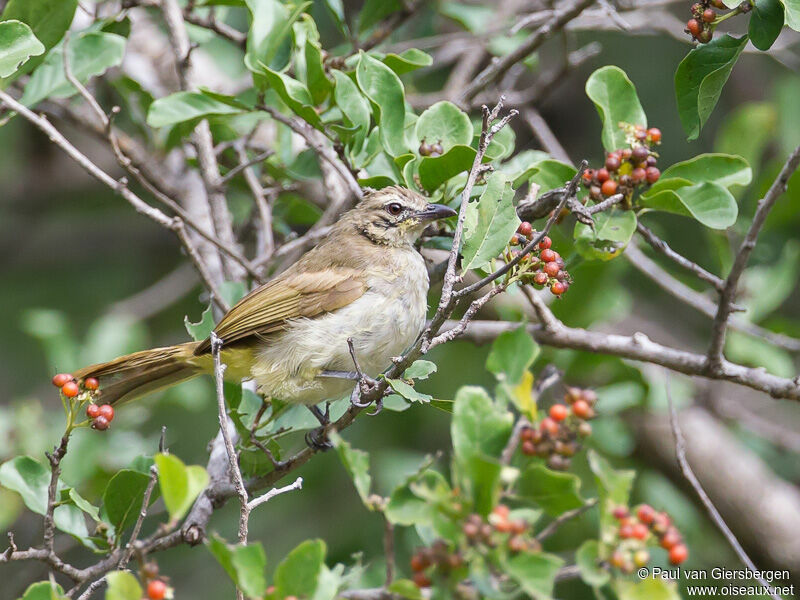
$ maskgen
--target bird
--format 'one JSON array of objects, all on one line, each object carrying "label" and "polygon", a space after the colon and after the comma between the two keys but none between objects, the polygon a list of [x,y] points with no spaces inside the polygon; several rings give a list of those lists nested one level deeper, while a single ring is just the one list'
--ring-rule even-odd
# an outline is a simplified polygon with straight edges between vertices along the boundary
[{"label": "bird", "polygon": [[77,370],[72,375],[79,383],[93,377],[98,383],[101,402],[112,405],[132,400],[202,374],[213,374],[212,338],[218,341],[221,360],[226,366],[225,378],[233,381],[254,380],[259,395],[292,404],[306,404],[320,419],[321,411],[314,406],[324,401],[338,399],[352,390],[358,377],[374,378],[391,365],[391,360],[412,345],[423,329],[426,317],[429,280],[424,260],[414,245],[430,222],[457,215],[450,206],[432,203],[418,193],[396,185],[366,192],[355,207],[343,214],[321,241],[281,274],[250,292],[221,318],[208,339],[141,351]]}]

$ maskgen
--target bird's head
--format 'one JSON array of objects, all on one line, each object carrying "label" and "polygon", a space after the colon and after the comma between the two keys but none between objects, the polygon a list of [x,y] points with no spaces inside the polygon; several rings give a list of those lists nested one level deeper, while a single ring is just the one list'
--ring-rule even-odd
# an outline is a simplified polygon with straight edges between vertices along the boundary
[{"label": "bird's head", "polygon": [[417,240],[427,225],[433,221],[456,215],[456,211],[446,205],[430,203],[424,196],[410,190],[396,186],[391,186],[367,194],[356,207],[347,213],[343,220],[354,225],[360,233],[376,243],[397,246],[412,244]]}]

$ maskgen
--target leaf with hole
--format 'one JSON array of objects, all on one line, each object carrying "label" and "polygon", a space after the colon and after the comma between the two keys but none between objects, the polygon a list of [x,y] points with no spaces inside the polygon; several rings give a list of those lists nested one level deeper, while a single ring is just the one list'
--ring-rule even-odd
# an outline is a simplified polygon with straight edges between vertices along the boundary
[{"label": "leaf with hole", "polygon": [[13,74],[32,56],[37,56],[45,53],[45,47],[36,37],[28,25],[17,20],[0,21],[0,77],[7,77]]}]

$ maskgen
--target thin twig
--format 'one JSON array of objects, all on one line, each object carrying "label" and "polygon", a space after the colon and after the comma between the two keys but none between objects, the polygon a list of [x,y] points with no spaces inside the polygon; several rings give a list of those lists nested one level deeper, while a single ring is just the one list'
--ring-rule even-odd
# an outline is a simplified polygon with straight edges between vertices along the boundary
[{"label": "thin twig", "polygon": [[94,593],[103,585],[106,583],[106,577],[105,575],[91,583],[83,593],[79,596],[77,600],[89,600]]},{"label": "thin twig", "polygon": [[55,527],[54,516],[60,471],[60,462],[66,453],[69,440],[69,435],[67,432],[61,439],[60,445],[53,449],[52,453],[45,452],[51,468],[51,475],[48,489],[46,511],[44,517],[44,532],[43,537],[45,550],[51,553],[53,552]]},{"label": "thin twig", "polygon": [[708,368],[712,371],[720,369],[723,362],[723,352],[728,319],[732,311],[732,305],[735,300],[739,280],[744,271],[757,239],[771,209],[779,198],[786,190],[789,179],[800,164],[800,145],[789,156],[779,174],[772,184],[764,197],[758,202],[758,206],[748,231],[738,250],[731,270],[725,281],[725,286],[720,295],[720,302],[712,330],[711,341],[708,351]]},{"label": "thin twig", "polygon": [[237,146],[236,151],[240,161],[239,165],[226,175],[229,175],[239,168],[243,171],[244,177],[256,205],[260,219],[259,228],[261,245],[258,249],[258,255],[268,260],[274,252],[274,240],[272,228],[272,209],[258,178],[252,167],[264,159],[261,157],[269,156],[271,152],[262,153],[253,159],[248,159],[245,149]]},{"label": "thin twig", "polygon": [[144,494],[141,508],[138,517],[123,555],[119,562],[118,569],[124,569],[134,553],[136,540],[137,540],[143,523],[146,517],[152,493],[158,478],[158,471],[156,465],[150,466],[150,477]]},{"label": "thin twig", "polygon": [[579,507],[565,512],[560,515],[544,528],[535,536],[536,540],[540,542],[547,538],[557,531],[558,528],[566,522],[581,515],[596,505],[599,499],[595,498],[592,498]]},{"label": "thin twig", "polygon": [[781,598],[764,578],[746,553],[737,539],[727,525],[697,478],[687,459],[685,440],[679,425],[677,413],[671,395],[669,373],[665,372],[665,384],[670,413],[670,423],[675,441],[676,455],[682,473],[695,491],[703,504],[712,520],[719,529],[744,565],[752,572],[754,576],[774,600],[781,600]]},{"label": "thin twig", "polygon": [[302,489],[303,481],[303,477],[298,477],[292,484],[279,488],[274,488],[248,502],[247,508],[250,512],[255,508],[277,496],[292,491]]}]

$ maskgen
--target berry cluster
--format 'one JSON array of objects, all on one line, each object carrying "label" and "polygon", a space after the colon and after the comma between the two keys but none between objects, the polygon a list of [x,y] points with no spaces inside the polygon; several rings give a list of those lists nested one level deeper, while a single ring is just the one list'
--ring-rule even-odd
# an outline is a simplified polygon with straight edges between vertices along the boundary
[{"label": "berry cluster", "polygon": [[91,421],[92,428],[99,430],[107,430],[114,417],[114,408],[108,404],[101,405],[94,403],[99,389],[99,380],[90,376],[79,382],[70,374],[60,373],[51,378],[53,385],[60,389],[63,396],[71,400],[76,398],[81,402],[89,401],[86,411],[87,416]]},{"label": "berry cluster", "polygon": [[440,140],[433,144],[427,143],[424,137],[419,147],[419,155],[424,156],[437,157],[442,155],[444,151]]},{"label": "berry cluster", "polygon": [[627,507],[619,506],[614,509],[612,515],[620,522],[617,530],[618,544],[610,558],[610,564],[625,574],[633,573],[634,568],[646,566],[651,558],[646,548],[648,544],[655,545],[656,541],[663,548],[667,550],[670,563],[678,566],[688,558],[688,550],[677,528],[673,526],[670,517],[664,512],[658,512],[647,504],[641,504],[632,516]]},{"label": "berry cluster", "polygon": [[[726,17],[719,17],[712,7],[723,10],[727,8],[725,4],[720,0],[702,0],[693,4],[691,8],[692,17],[687,22],[685,32],[691,34],[694,40],[700,43],[707,43],[711,41],[713,37],[713,31],[717,24]],[[736,14],[746,12],[750,9],[750,2],[745,2],[731,13]]]},{"label": "berry cluster", "polygon": [[564,397],[565,403],[556,403],[550,407],[549,416],[542,418],[537,427],[524,426],[520,434],[522,453],[529,456],[538,456],[546,459],[548,467],[555,470],[565,470],[570,467],[571,459],[581,448],[580,440],[589,436],[593,430],[588,422],[595,416],[594,405],[598,398],[592,390],[568,387]]},{"label": "berry cluster", "polygon": [[531,552],[539,552],[541,548],[540,542],[530,535],[530,524],[523,519],[511,519],[511,511],[509,507],[499,503],[485,521],[479,514],[471,514],[462,526],[462,530],[471,546],[482,546],[488,549],[492,549],[504,544],[510,553]]},{"label": "berry cluster", "polygon": [[446,578],[453,572],[464,565],[464,559],[458,551],[451,551],[447,543],[442,540],[437,540],[429,547],[419,548],[411,558],[410,563],[414,583],[420,588],[428,588],[433,584],[432,576],[440,576]]},{"label": "berry cluster", "polygon": [[159,569],[157,563],[149,560],[140,567],[140,577],[146,584],[146,597],[141,600],[171,600],[174,596],[174,589],[168,585],[164,578],[159,576]]},{"label": "berry cluster", "polygon": [[[572,281],[568,272],[564,267],[564,260],[555,250],[551,249],[552,239],[545,235],[535,249],[529,253],[518,263],[516,273],[522,283],[531,284],[539,288],[548,287],[553,295],[559,296],[567,290]],[[514,246],[519,245],[523,246],[527,245],[536,233],[529,222],[524,221],[519,226],[516,234],[511,238],[510,245]],[[515,250],[507,254],[506,259],[510,260],[519,256],[520,250]]]},{"label": "berry cluster", "polygon": [[626,125],[630,147],[612,151],[607,154],[604,167],[597,169],[587,169],[582,176],[584,186],[588,187],[591,198],[596,202],[620,193],[629,200],[633,192],[641,186],[654,184],[660,178],[661,172],[656,166],[658,156],[651,147],[660,144],[662,135],[660,130],[656,128],[647,129],[640,125],[630,126]]}]

